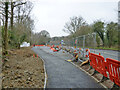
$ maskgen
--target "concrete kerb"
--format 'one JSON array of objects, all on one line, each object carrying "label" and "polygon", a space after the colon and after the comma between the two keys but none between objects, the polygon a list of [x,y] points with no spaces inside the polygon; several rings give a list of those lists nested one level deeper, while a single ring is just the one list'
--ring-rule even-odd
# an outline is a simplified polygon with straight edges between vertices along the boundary
[{"label": "concrete kerb", "polygon": [[44,60],[40,57],[42,60],[44,64],[44,68],[45,76],[44,86],[44,90],[45,90],[47,82],[47,75],[46,71],[45,64]]},{"label": "concrete kerb", "polygon": [[45,79],[44,84],[44,90],[45,90],[47,83],[47,75],[45,66],[45,62],[43,58],[38,55],[38,57],[40,57],[43,62],[44,66]]},{"label": "concrete kerb", "polygon": [[[69,62],[72,64],[76,67],[83,71],[90,76],[97,82],[99,82],[96,78],[90,75],[90,74],[80,67],[72,62]],[[107,90],[109,89],[104,85],[101,83],[99,84],[101,85]]]}]

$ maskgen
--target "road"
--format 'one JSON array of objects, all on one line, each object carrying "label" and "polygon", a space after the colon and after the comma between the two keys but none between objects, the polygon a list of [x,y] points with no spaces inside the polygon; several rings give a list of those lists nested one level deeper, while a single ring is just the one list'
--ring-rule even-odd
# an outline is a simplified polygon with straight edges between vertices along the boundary
[{"label": "road", "polygon": [[48,77],[47,88],[104,88],[99,84],[92,78],[84,72],[77,68],[73,65],[70,63],[65,61],[66,59],[70,59],[72,57],[67,56],[68,54],[61,51],[57,53],[52,51],[53,50],[49,50],[51,49],[47,47],[35,47],[31,49],[39,55],[37,56],[40,56],[43,60],[44,58],[45,63],[45,67],[47,72]]},{"label": "road", "polygon": [[[106,60],[106,58],[110,58],[120,61],[120,52],[118,51],[110,50],[106,50],[94,49],[90,49],[91,54],[92,53],[99,54],[100,53]],[[71,49],[69,48],[76,49],[73,47],[70,47],[64,46],[64,48],[68,48]],[[84,52],[86,52],[87,47],[86,49],[85,47]],[[80,48],[76,48],[78,51],[79,49]],[[84,49],[82,48],[81,48],[82,50]]]},{"label": "road", "polygon": [[120,62],[120,52],[119,51],[107,50],[99,50],[97,49],[93,50],[95,49],[91,49],[89,50],[93,53],[99,54],[100,52],[102,56],[106,59],[107,58],[111,58],[117,60],[119,60]]}]

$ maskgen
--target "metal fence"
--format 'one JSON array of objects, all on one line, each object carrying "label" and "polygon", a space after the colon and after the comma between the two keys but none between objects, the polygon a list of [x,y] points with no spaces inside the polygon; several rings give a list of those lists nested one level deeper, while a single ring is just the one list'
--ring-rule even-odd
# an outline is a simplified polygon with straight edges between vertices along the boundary
[{"label": "metal fence", "polygon": [[95,48],[97,44],[96,41],[96,33],[91,33],[93,34],[89,34],[76,37],[75,38],[67,39],[65,40],[64,38],[64,42],[65,44],[63,45],[67,46],[71,46],[77,48],[84,48],[82,49],[87,48]]},{"label": "metal fence", "polygon": [[[90,50],[92,53],[99,54],[99,53],[106,58],[110,58],[115,59],[120,61],[119,58],[120,60],[120,55],[118,53],[120,52],[116,51],[102,50],[94,49],[98,46],[97,45],[96,33],[91,33],[93,34],[89,34],[76,37],[72,38],[64,37],[65,38],[60,38],[52,40],[51,41],[50,45],[54,45],[52,44],[56,45],[60,45],[61,44],[61,40],[65,41],[64,42],[62,46],[66,47],[67,48],[72,48],[73,50],[76,49],[76,50],[80,48],[81,48],[81,49],[80,53],[81,51],[83,58],[85,55],[85,50],[88,48],[90,48]],[[100,43],[102,44],[101,40]]]}]

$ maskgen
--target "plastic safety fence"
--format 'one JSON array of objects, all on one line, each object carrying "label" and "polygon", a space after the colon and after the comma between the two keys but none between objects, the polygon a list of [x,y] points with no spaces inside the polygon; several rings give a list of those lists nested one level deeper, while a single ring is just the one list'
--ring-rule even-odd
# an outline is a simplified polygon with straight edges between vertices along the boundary
[{"label": "plastic safety fence", "polygon": [[46,45],[48,47],[52,47],[50,45]]},{"label": "plastic safety fence", "polygon": [[[120,86],[120,61],[114,60],[115,59],[106,58],[106,62],[103,56],[92,53],[89,52],[89,57],[90,65],[97,71],[103,75],[108,78],[112,81],[117,85]],[[108,72],[109,76],[107,74]]]},{"label": "plastic safety fence", "polygon": [[83,61],[86,60],[90,59],[89,58],[89,49],[86,49],[84,50],[80,48],[77,50],[79,50],[78,54],[78,58]]},{"label": "plastic safety fence", "polygon": [[66,47],[63,47],[65,51],[66,50],[71,50],[68,52],[75,54],[73,53],[77,53],[79,58],[83,57],[88,58],[89,57],[90,66],[94,67],[93,68],[104,76],[108,78],[112,81],[117,85],[120,86],[120,61],[115,60],[110,58],[106,58],[106,61],[104,57],[99,54],[100,55],[94,54],[96,53],[91,53],[89,49],[86,49],[85,53],[84,51],[84,56],[83,54],[83,50],[81,50],[81,48]]},{"label": "plastic safety fence", "polygon": [[60,50],[60,48],[57,44],[57,47],[56,45],[52,45],[51,47],[50,45],[50,49],[54,51],[52,52],[56,52]]},{"label": "plastic safety fence", "polygon": [[90,65],[97,71],[106,77],[107,77],[107,75],[105,65],[106,65],[104,57],[93,53],[89,53],[89,57]]},{"label": "plastic safety fence", "polygon": [[78,57],[81,58],[83,57],[83,49],[82,51],[80,47],[79,50]]},{"label": "plastic safety fence", "polygon": [[44,45],[34,45],[37,46],[46,46]]},{"label": "plastic safety fence", "polygon": [[54,51],[54,52],[58,51],[56,49],[51,47],[50,49]]},{"label": "plastic safety fence", "polygon": [[120,86],[120,61],[114,60],[115,59],[106,58],[106,62],[107,70],[108,71],[110,80],[114,82],[119,86]]},{"label": "plastic safety fence", "polygon": [[88,58],[89,56],[89,54],[90,50],[88,49],[86,49],[85,57]]}]

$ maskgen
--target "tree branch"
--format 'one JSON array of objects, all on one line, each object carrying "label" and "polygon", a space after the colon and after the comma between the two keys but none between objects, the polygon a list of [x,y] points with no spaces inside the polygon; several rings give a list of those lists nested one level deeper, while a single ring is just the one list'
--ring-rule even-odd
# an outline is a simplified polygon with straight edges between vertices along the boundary
[{"label": "tree branch", "polygon": [[5,9],[3,6],[0,6],[0,8]]},{"label": "tree branch", "polygon": [[5,14],[1,12],[0,13],[1,15],[5,16]]},{"label": "tree branch", "polygon": [[19,3],[13,6],[15,7],[21,5],[26,4],[26,2],[23,3],[24,2]]}]

